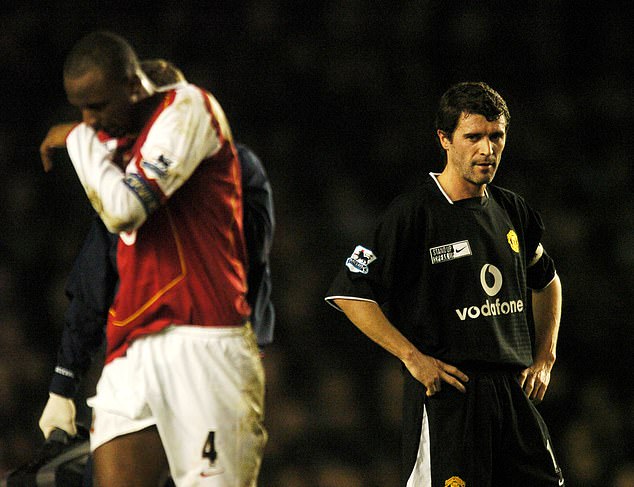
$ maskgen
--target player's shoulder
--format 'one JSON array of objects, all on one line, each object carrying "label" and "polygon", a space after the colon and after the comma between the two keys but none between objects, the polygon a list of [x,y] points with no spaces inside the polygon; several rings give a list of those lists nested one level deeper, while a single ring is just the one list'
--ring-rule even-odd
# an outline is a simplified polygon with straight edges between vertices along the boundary
[{"label": "player's shoulder", "polygon": [[250,173],[257,173],[262,175],[266,177],[266,172],[262,163],[258,155],[249,147],[242,143],[236,142],[235,145],[239,160],[244,170]]},{"label": "player's shoulder", "polygon": [[535,219],[539,219],[539,212],[533,208],[533,206],[527,202],[525,198],[517,193],[508,189],[495,186],[487,186],[493,199],[513,218],[513,215],[521,221],[527,222],[526,221]]},{"label": "player's shoulder", "polygon": [[496,201],[504,206],[512,205],[516,207],[520,207],[525,208],[527,205],[525,198],[519,194],[509,189],[494,185],[488,185],[487,188],[491,195]]},{"label": "player's shoulder", "polygon": [[388,205],[378,221],[395,220],[403,220],[412,223],[419,222],[423,219],[430,208],[437,203],[437,196],[434,191],[436,185],[430,177],[416,182],[412,187],[395,196]]},{"label": "player's shoulder", "polygon": [[157,115],[151,122],[153,128],[154,134],[161,133],[159,139],[173,132],[173,126],[175,123],[196,126],[201,123],[206,123],[211,113],[214,112],[215,100],[211,94],[204,89],[193,84],[185,82],[181,82],[172,89],[160,92],[162,97],[157,110]]},{"label": "player's shoulder", "polygon": [[199,102],[207,96],[212,96],[204,89],[191,83],[185,82],[181,82],[171,88],[171,89],[164,92],[168,99],[172,99],[174,104],[183,104],[195,102]]},{"label": "player's shoulder", "polygon": [[179,113],[191,113],[191,110],[198,111],[209,111],[214,104],[217,103],[213,95],[207,90],[194,84],[186,82],[181,82],[170,86],[168,90],[160,89],[159,92],[163,97],[162,102],[162,108],[167,111]]}]

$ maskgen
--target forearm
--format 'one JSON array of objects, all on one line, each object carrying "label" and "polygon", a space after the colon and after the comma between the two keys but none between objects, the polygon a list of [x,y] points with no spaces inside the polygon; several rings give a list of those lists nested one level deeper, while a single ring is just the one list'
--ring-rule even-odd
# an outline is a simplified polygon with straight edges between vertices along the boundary
[{"label": "forearm", "polygon": [[83,317],[77,317],[77,322],[73,325],[65,322],[60,346],[58,350],[56,367],[49,386],[49,391],[67,397],[74,397],[84,375],[91,365],[94,358],[105,340],[104,329],[106,321],[106,315],[96,314],[89,315],[85,310]]},{"label": "forearm", "polygon": [[554,363],[556,358],[556,349],[560,324],[562,304],[562,289],[560,280],[557,275],[553,280],[546,288],[532,293],[532,305],[535,327],[535,361],[541,361],[547,363],[551,368]]},{"label": "forearm", "polygon": [[53,167],[53,154],[55,149],[64,148],[66,147],[66,139],[71,130],[76,126],[78,122],[73,122],[69,123],[63,123],[52,126],[45,137],[40,146],[40,153],[43,167],[46,172],[50,171]]},{"label": "forearm", "polygon": [[422,353],[395,327],[391,324],[378,305],[374,302],[345,299],[334,299],[335,303],[362,332],[380,346],[401,360],[412,376],[426,388],[426,394],[430,396],[441,390],[442,382],[447,383],[464,393],[465,391],[464,382],[469,380],[467,376],[454,366]]},{"label": "forearm", "polygon": [[357,328],[372,340],[387,351],[405,363],[412,358],[417,351],[413,344],[394,327],[387,318],[376,302],[347,299],[336,299],[335,302]]},{"label": "forearm", "polygon": [[158,199],[142,180],[131,175],[126,175],[112,160],[112,155],[98,139],[94,131],[82,124],[74,129],[67,139],[67,148],[72,162],[78,177],[88,196],[93,207],[109,230],[113,233],[119,233],[123,231],[131,232],[141,226],[145,220],[149,212],[159,205]]},{"label": "forearm", "polygon": [[65,397],[74,397],[82,375],[89,369],[93,358],[105,339],[104,330],[110,306],[113,300],[118,279],[115,257],[112,253],[116,251],[118,238],[108,232],[100,220],[95,216],[83,245],[75,260],[67,282],[65,290],[69,303],[64,315],[64,324],[57,359],[56,369],[51,382],[50,391]]}]

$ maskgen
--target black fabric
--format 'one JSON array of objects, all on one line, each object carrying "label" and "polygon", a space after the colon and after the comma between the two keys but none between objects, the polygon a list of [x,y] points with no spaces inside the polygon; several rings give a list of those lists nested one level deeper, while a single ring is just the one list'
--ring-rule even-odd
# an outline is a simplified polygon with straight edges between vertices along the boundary
[{"label": "black fabric", "polygon": [[425,389],[423,385],[415,379],[405,370],[403,370],[404,376],[403,386],[402,445],[402,453],[401,476],[402,485],[405,486],[410,475],[414,467],[419,447],[425,394]]},{"label": "black fabric", "polygon": [[242,175],[244,223],[244,231],[248,257],[248,287],[247,300],[252,309],[251,322],[260,348],[273,342],[275,319],[275,309],[271,298],[272,288],[272,282],[269,256],[274,237],[275,223],[272,189],[263,165],[257,156],[245,146],[237,144],[238,153],[241,164]]},{"label": "black fabric", "polygon": [[95,215],[85,241],[75,261],[67,282],[66,293],[69,299],[69,305],[65,313],[61,344],[58,350],[57,367],[49,388],[51,392],[70,398],[76,394],[80,379],[90,366],[93,358],[105,339],[104,328],[110,306],[114,297],[118,280],[116,265],[116,248],[118,236],[109,233],[99,217]]},{"label": "black fabric", "polygon": [[[531,340],[527,315],[528,306],[526,262],[533,256],[543,234],[543,225],[538,214],[529,207],[521,197],[500,188],[489,187],[489,198],[466,200],[451,205],[431,177],[416,191],[398,197],[379,220],[371,242],[362,243],[364,257],[374,255],[376,260],[364,264],[352,256],[331,285],[326,299],[348,297],[375,301],[382,307],[393,324],[422,352],[453,364],[478,361],[489,363],[529,366],[532,362]],[[550,274],[533,277],[536,282],[553,278],[555,266],[541,270]]]},{"label": "black fabric", "polygon": [[563,485],[563,479],[550,445],[549,433],[541,416],[522,390],[517,379],[517,373],[506,370],[481,372],[468,368],[466,372],[469,378],[466,395],[447,385],[438,393],[425,399],[430,435],[432,485],[443,485],[452,477],[458,477],[467,485],[486,487],[509,485],[521,487],[558,487]]}]

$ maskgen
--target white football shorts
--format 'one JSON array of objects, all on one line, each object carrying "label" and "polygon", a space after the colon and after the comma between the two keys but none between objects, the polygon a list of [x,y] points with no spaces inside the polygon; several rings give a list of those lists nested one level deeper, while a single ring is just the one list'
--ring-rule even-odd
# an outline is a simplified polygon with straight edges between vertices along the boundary
[{"label": "white football shorts", "polygon": [[94,396],[87,401],[93,409],[93,425],[91,433],[91,451],[116,437],[156,425],[166,453],[173,478],[177,486],[236,487],[255,486],[267,437],[263,423],[264,411],[264,373],[258,348],[250,325],[239,327],[208,327],[179,325],[170,327],[161,332],[135,339],[124,357],[115,359],[104,367]]}]

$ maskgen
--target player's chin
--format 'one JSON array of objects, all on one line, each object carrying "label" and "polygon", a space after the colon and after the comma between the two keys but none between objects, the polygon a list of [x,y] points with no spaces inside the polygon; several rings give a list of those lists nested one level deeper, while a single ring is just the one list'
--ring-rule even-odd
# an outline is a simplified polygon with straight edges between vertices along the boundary
[{"label": "player's chin", "polygon": [[497,167],[496,165],[480,165],[476,167],[476,178],[480,184],[487,184],[491,182],[494,178],[496,173]]}]

